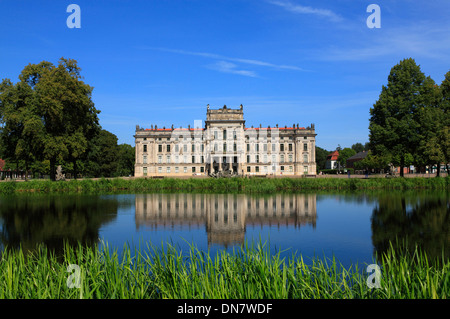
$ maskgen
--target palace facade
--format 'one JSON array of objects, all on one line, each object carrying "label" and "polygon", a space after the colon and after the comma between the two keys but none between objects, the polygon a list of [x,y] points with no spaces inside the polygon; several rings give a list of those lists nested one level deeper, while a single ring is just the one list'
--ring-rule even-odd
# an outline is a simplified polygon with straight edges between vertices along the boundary
[{"label": "palace facade", "polygon": [[185,128],[164,127],[159,129],[156,125],[146,129],[136,126],[135,141],[136,160],[135,165],[135,177],[162,177],[166,176],[175,177],[199,175],[218,175],[223,174],[234,175],[272,175],[281,176],[304,175],[316,175],[315,144],[315,129],[314,124],[306,128],[295,125],[282,127],[277,124],[273,127],[246,127],[244,117],[242,104],[238,109],[229,109],[226,105],[218,109],[210,109],[208,104],[204,127],[200,121],[194,121],[194,126]]}]

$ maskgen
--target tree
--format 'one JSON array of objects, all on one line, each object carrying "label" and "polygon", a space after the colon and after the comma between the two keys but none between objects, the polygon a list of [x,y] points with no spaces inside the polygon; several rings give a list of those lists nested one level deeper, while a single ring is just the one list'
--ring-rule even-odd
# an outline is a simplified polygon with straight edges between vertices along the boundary
[{"label": "tree", "polygon": [[441,124],[441,128],[437,134],[437,143],[442,153],[442,160],[446,166],[447,173],[450,174],[450,166],[449,168],[450,160],[450,71],[445,74],[445,78],[441,84],[440,89],[441,94],[440,109],[442,112],[442,116],[439,118],[442,120]]},{"label": "tree", "polygon": [[[10,139],[15,138],[18,146],[18,156],[25,157],[31,154],[41,160],[50,160],[50,179],[55,180],[56,164],[57,160],[71,160],[76,166],[76,160],[82,157],[87,150],[88,142],[96,133],[99,129],[98,116],[99,111],[95,108],[91,99],[92,87],[81,81],[80,70],[75,60],[61,58],[57,67],[46,61],[35,64],[30,64],[25,67],[19,77],[18,87],[30,94],[24,101],[22,116],[16,115],[8,120],[10,125],[23,128],[15,137],[11,135]],[[26,138],[22,144],[19,143],[21,137]],[[28,149],[27,145],[32,145],[33,149]],[[17,109],[15,113],[20,113]]]},{"label": "tree", "polygon": [[135,161],[135,148],[128,144],[121,144],[119,145],[118,146],[119,152],[119,156],[117,172],[117,176],[127,176],[131,175],[132,176],[134,175]]},{"label": "tree", "polygon": [[326,167],[326,163],[327,157],[330,152],[320,147],[316,146],[315,148],[316,160],[316,168],[318,172],[321,169],[325,169]]},{"label": "tree", "polygon": [[10,80],[5,79],[0,86],[1,119],[4,124],[0,138],[3,148],[3,152],[9,160],[16,162],[17,170],[20,162],[23,161],[23,166],[25,169],[25,179],[27,179],[30,166],[40,152],[40,144],[42,140],[43,124],[40,118],[36,113],[37,106],[33,99],[33,91],[27,83],[19,82],[14,86]]},{"label": "tree", "polygon": [[374,155],[378,155],[386,158],[390,157],[394,165],[400,166],[400,175],[403,176],[403,168],[408,164],[407,159],[418,155],[418,147],[421,140],[419,112],[419,108],[428,106],[429,100],[426,95],[432,80],[426,77],[412,58],[402,60],[392,68],[388,77],[388,82],[387,87],[383,85],[379,98],[370,110],[369,139],[369,146]]},{"label": "tree", "polygon": [[341,149],[339,152],[338,162],[340,163],[340,167],[346,167],[346,162],[348,158],[356,154],[356,152],[354,149],[348,148],[343,148],[345,149]]},{"label": "tree", "polygon": [[357,153],[361,152],[365,150],[365,146],[361,143],[356,143],[352,145],[351,148]]},{"label": "tree", "polygon": [[117,173],[119,157],[119,148],[117,144],[117,136],[106,130],[102,129],[98,135],[94,138],[90,144],[90,150],[87,159],[87,167],[86,172],[88,176],[101,177],[114,177]]}]

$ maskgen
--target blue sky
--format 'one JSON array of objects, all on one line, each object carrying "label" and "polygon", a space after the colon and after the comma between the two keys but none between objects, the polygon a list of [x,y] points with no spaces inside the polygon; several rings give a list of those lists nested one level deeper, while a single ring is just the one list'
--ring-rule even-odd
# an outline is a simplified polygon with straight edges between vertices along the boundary
[{"label": "blue sky", "polygon": [[[117,135],[119,142],[134,145],[135,126],[149,127],[152,123],[161,127],[194,125],[194,120],[205,120],[207,103],[214,109],[226,105],[234,109],[243,103],[246,126],[291,125],[296,122],[305,127],[315,122],[317,145],[328,150],[368,141],[369,109],[377,99],[391,68],[402,59],[412,57],[424,72],[440,84],[450,69],[450,0],[425,1],[399,0],[380,1],[340,0],[175,0],[80,0],[62,1],[0,0],[0,79],[9,78],[16,83],[23,66],[45,60],[56,64],[61,57],[77,59],[86,83],[94,87],[92,99],[100,112],[101,127]],[[79,5],[81,12],[81,28],[67,28],[66,21],[70,14],[65,11],[71,3]],[[381,8],[381,28],[368,29],[366,21],[371,13],[365,11],[372,2]]]}]

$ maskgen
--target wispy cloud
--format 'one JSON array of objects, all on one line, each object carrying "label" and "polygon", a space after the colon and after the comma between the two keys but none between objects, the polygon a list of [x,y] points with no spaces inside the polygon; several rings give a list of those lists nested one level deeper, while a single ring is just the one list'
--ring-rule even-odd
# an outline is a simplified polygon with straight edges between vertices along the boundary
[{"label": "wispy cloud", "polygon": [[228,61],[258,66],[267,67],[275,69],[282,69],[298,71],[306,71],[299,67],[291,65],[275,64],[259,60],[230,57],[212,53],[202,52],[194,52],[190,51],[173,49],[163,48],[151,48],[156,49],[161,51],[180,54],[188,55],[199,56],[212,59],[224,61]]},{"label": "wispy cloud", "polygon": [[323,50],[312,54],[317,58],[322,60],[337,61],[357,61],[372,60],[391,56],[414,57],[428,58],[446,61],[450,58],[450,40],[447,35],[448,31],[441,27],[435,27],[428,25],[422,24],[415,27],[403,28],[404,27],[392,28],[378,35],[373,35],[370,42],[361,40],[364,45],[336,48],[331,48],[327,50]]},{"label": "wispy cloud", "polygon": [[332,11],[328,9],[323,9],[310,7],[297,4],[293,4],[292,2],[288,1],[267,0],[267,2],[280,7],[290,12],[297,14],[310,14],[330,19],[331,21],[338,22],[344,20],[341,16]]},{"label": "wispy cloud", "polygon": [[247,70],[243,70],[237,69],[237,65],[233,63],[225,61],[219,61],[212,65],[209,65],[208,68],[221,72],[226,73],[236,74],[251,77],[257,77],[257,76],[256,72]]}]

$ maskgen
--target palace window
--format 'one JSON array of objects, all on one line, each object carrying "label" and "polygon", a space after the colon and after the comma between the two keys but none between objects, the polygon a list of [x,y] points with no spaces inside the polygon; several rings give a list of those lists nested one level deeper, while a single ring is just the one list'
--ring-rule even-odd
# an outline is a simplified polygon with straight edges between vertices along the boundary
[{"label": "palace window", "polygon": [[291,151],[293,150],[293,145],[292,144],[288,144],[288,148],[290,152]]},{"label": "palace window", "polygon": [[305,143],[303,144],[304,148],[303,146],[303,151],[307,151],[308,150],[308,146],[307,143]]},{"label": "palace window", "polygon": [[160,143],[158,146],[158,152],[162,152],[162,146]]},{"label": "palace window", "polygon": [[143,157],[143,163],[146,164],[147,164],[147,157],[145,154]]},{"label": "palace window", "polygon": [[147,174],[147,167],[143,167],[143,173],[145,177]]},{"label": "palace window", "polygon": [[170,152],[170,145],[167,145],[167,152]]},{"label": "palace window", "polygon": [[305,154],[303,156],[303,162],[306,163],[308,162],[308,156],[309,155]]},{"label": "palace window", "polygon": [[147,152],[147,145],[143,145],[143,152]]}]

